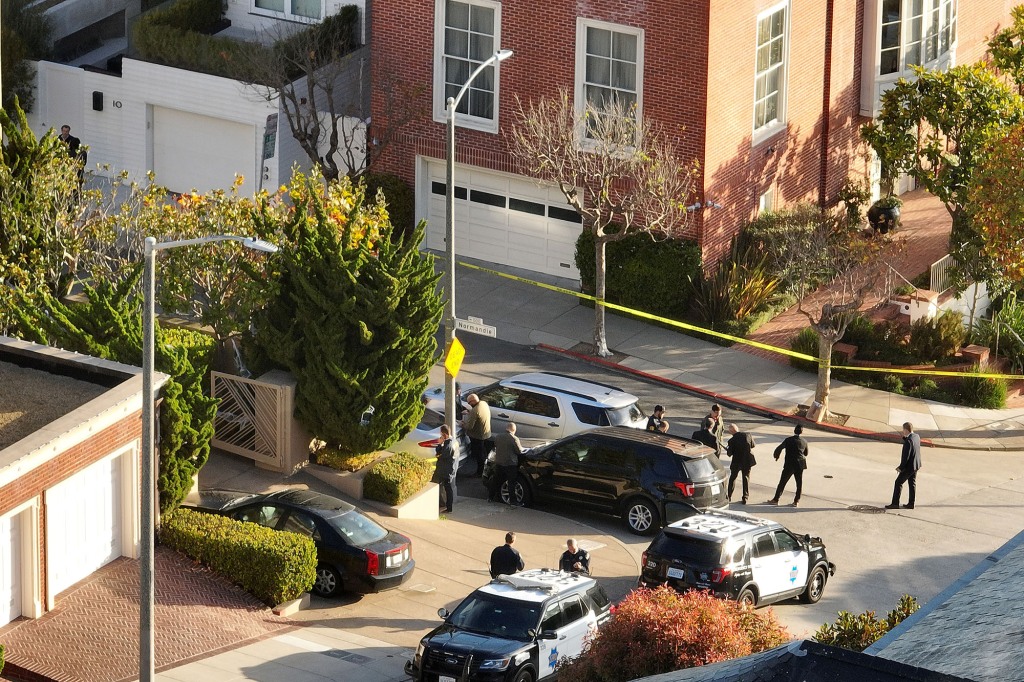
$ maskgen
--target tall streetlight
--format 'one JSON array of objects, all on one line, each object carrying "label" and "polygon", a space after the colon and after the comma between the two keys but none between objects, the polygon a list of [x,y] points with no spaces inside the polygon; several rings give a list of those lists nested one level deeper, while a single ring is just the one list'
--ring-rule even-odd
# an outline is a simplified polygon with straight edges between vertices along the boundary
[{"label": "tall streetlight", "polygon": [[[447,299],[444,318],[446,349],[450,347],[455,338],[455,240],[454,217],[454,174],[455,152],[455,122],[457,106],[475,78],[487,68],[512,56],[513,50],[503,49],[497,51],[473,71],[455,97],[449,97],[446,104],[447,118],[446,215],[446,235],[445,258],[446,269],[445,284]],[[445,420],[454,439],[456,433],[455,426],[455,376],[446,371],[445,390]]]},{"label": "tall streetlight", "polygon": [[154,633],[155,590],[154,585],[155,550],[154,546],[155,486],[154,403],[153,381],[154,369],[155,275],[156,252],[178,247],[225,241],[236,241],[253,250],[269,253],[278,251],[275,245],[254,238],[231,235],[217,235],[206,237],[157,243],[155,237],[146,237],[144,248],[144,265],[143,360],[142,451],[141,474],[142,483],[141,500],[140,621],[140,682],[153,682],[155,678]]}]

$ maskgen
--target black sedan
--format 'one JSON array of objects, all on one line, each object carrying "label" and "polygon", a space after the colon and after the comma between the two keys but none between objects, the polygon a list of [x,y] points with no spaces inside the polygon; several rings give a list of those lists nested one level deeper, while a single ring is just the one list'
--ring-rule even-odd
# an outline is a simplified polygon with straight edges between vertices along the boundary
[{"label": "black sedan", "polygon": [[228,491],[209,490],[200,492],[198,501],[184,504],[186,508],[224,515],[243,522],[252,522],[275,530],[294,532],[311,538],[315,543],[318,561],[316,582],[312,591],[321,596],[332,596],[343,590],[364,593],[376,592],[396,587],[412,574],[415,564],[411,556],[411,541],[403,535],[387,530],[365,515],[352,505],[337,498],[306,490],[284,490],[266,494],[252,494]]}]

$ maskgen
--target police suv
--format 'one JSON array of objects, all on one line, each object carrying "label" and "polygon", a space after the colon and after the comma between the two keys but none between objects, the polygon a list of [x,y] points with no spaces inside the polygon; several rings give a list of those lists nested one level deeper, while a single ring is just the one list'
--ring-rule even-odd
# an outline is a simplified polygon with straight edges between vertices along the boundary
[{"label": "police suv", "polygon": [[827,581],[835,572],[835,564],[829,562],[821,538],[795,534],[776,522],[735,511],[709,511],[666,526],[643,554],[639,587],[653,587],[666,584],[680,591],[704,588],[723,598],[735,599],[751,606],[759,606],[795,597],[807,603],[816,603],[821,599]]},{"label": "police suv", "polygon": [[550,676],[561,658],[578,656],[583,650],[586,637],[610,617],[610,602],[604,590],[589,576],[549,569],[534,569],[512,575],[502,575],[470,594],[450,613],[443,607],[437,612],[445,621],[421,640],[412,660],[406,663],[405,672],[419,682],[530,682]]}]

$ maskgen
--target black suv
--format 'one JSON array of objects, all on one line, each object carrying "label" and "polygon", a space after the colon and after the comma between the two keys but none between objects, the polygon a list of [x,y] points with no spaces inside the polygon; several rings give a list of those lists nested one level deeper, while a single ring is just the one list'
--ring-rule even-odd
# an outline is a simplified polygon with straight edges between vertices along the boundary
[{"label": "black suv", "polygon": [[[501,499],[528,506],[534,499],[555,501],[621,515],[629,530],[637,534],[654,533],[664,522],[689,516],[699,510],[728,507],[725,482],[726,470],[710,448],[677,436],[625,427],[604,427],[583,432],[528,451],[521,459],[518,479],[510,501],[507,486],[502,486]],[[496,469],[490,461],[484,475],[488,486]]]},{"label": "black suv", "polygon": [[421,639],[412,660],[406,663],[405,672],[419,682],[530,682],[552,675],[560,658],[579,656],[598,627],[612,616],[610,601],[601,586],[590,576],[547,569],[534,569],[511,575],[502,575],[470,594],[450,613],[443,607],[437,612],[445,621]]},{"label": "black suv", "polygon": [[820,600],[829,577],[835,574],[835,565],[828,561],[821,538],[795,535],[778,523],[739,512],[714,511],[693,516],[665,527],[643,554],[640,587],[655,587],[666,583],[679,591],[706,589],[720,597],[734,599],[755,607],[795,597],[807,603],[816,603]]}]

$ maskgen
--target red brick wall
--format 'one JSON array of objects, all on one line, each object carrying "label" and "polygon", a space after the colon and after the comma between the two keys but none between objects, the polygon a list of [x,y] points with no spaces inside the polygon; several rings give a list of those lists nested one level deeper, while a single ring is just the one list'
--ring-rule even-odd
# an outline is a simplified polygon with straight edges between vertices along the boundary
[{"label": "red brick wall", "polygon": [[[97,433],[0,489],[0,515],[43,493],[47,489],[130,443],[141,440],[141,413],[137,412]],[[41,557],[39,578],[41,589],[40,598],[46,594],[46,532],[45,503],[38,505],[39,543],[38,553]]]},{"label": "red brick wall", "polygon": [[1021,0],[959,0],[958,23],[958,45],[956,59],[956,64],[970,64],[985,58],[988,39],[996,32],[1011,25],[1010,11],[1016,5],[1021,4]]}]

